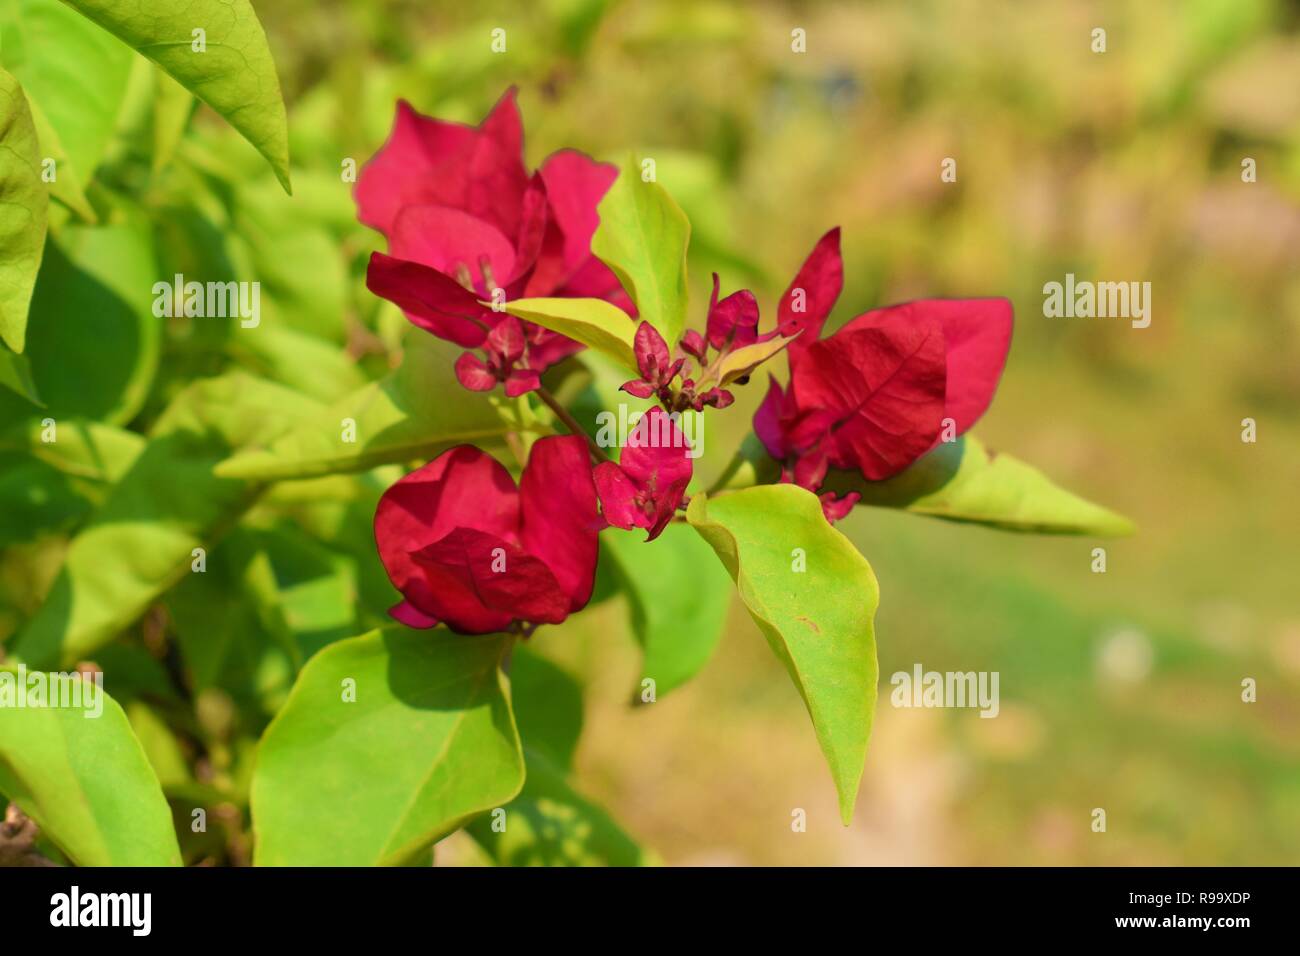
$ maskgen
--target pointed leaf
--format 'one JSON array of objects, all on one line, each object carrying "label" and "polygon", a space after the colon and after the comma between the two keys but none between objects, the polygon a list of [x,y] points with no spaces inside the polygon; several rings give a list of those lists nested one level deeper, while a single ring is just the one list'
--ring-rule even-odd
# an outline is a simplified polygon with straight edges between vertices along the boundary
[{"label": "pointed leaf", "polygon": [[41,180],[38,143],[31,113],[21,85],[8,73],[0,69],[0,338],[12,351],[21,353],[24,349],[29,305],[43,253],[47,223],[48,194]]},{"label": "pointed leaf", "polygon": [[306,663],[286,704],[263,736],[252,786],[252,812],[256,837],[255,862],[259,865],[397,865],[411,861],[419,853],[478,814],[509,803],[524,784],[524,763],[506,685],[498,666],[512,638],[504,635],[459,636],[442,629],[418,632],[393,628],[332,644]]},{"label": "pointed leaf", "polygon": [[838,792],[841,814],[846,826],[852,817],[875,709],[878,672],[873,624],[879,596],[873,569],[846,538],[827,523],[816,495],[796,486],[781,483],[710,497],[697,493],[690,502],[687,519],[716,553],[735,581],[742,601],[794,682],[807,707]]},{"label": "pointed leaf", "polygon": [[601,299],[587,298],[525,298],[506,304],[506,312],[575,340],[607,356],[635,373],[637,369],[633,347],[636,325],[628,315],[616,306]]},{"label": "pointed leaf", "polygon": [[0,32],[3,38],[4,65],[22,84],[28,96],[40,138],[42,155],[56,160],[54,181],[49,191],[84,217],[87,209],[83,187],[90,182],[109,145],[125,97],[134,54],[119,41],[58,0],[11,0],[0,7]]},{"label": "pointed leaf", "polygon": [[1129,519],[1062,489],[1036,469],[1008,455],[988,451],[977,437],[968,434],[951,443],[943,443],[895,477],[874,483],[847,472],[831,472],[823,488],[841,493],[857,490],[862,496],[862,503],[901,509],[954,521],[978,523],[1010,531],[1107,536],[1125,536],[1135,531]]},{"label": "pointed leaf", "polygon": [[[775,336],[771,339],[754,343],[735,350],[724,357],[719,364],[717,371],[717,383],[724,387],[740,378],[750,375],[755,369],[786,347],[795,337]],[[701,386],[706,387],[710,382],[702,382]]]},{"label": "pointed leaf", "polygon": [[[279,82],[264,32],[249,0],[157,0],[148,4],[124,4],[116,0],[62,0],[148,58],[220,114],[266,158],[286,192],[290,190],[287,122]],[[201,50],[195,31],[203,30]]]},{"label": "pointed leaf", "polygon": [[613,185],[597,207],[601,222],[592,238],[591,251],[615,272],[624,288],[636,304],[640,319],[650,322],[672,346],[678,343],[685,326],[688,293],[686,258],[690,232],[690,222],[665,189],[657,182],[643,181],[641,165],[630,155]]},{"label": "pointed leaf", "polygon": [[[0,669],[0,789],[40,826],[42,832],[78,866],[179,866],[181,861],[171,815],[158,780],[118,703],[101,690],[93,690],[93,697],[83,696],[94,684],[81,684],[82,706],[16,706],[4,695],[17,692],[18,672]],[[47,687],[56,681],[71,689],[72,678],[50,674],[41,678]]]}]

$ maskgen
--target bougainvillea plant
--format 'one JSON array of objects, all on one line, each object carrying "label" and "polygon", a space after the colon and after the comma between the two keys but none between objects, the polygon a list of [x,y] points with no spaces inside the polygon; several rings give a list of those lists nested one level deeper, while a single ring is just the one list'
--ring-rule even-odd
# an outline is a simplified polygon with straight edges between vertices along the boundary
[{"label": "bougainvillea plant", "polygon": [[[388,140],[347,185],[371,253],[360,292],[379,316],[345,352],[304,331],[320,323],[312,268],[346,244],[340,236],[278,225],[275,205],[225,171],[219,140],[205,141],[186,177],[152,184],[168,157],[118,149],[107,158],[68,138],[87,174],[43,182],[36,171],[72,107],[30,67],[20,79],[3,71],[0,180],[23,222],[4,236],[19,303],[6,301],[0,369],[3,450],[61,506],[52,548],[30,543],[49,570],[1,637],[0,704],[13,673],[104,676],[95,721],[57,709],[0,708],[0,788],[24,857],[82,864],[165,864],[212,859],[268,865],[427,863],[430,846],[461,829],[497,863],[640,863],[653,859],[570,783],[583,706],[576,681],[535,648],[565,639],[618,594],[644,656],[635,701],[651,705],[708,665],[735,597],[788,674],[809,715],[846,823],[853,813],[877,700],[876,579],[868,561],[836,526],[861,508],[888,508],[1009,530],[1104,535],[1126,532],[1125,519],[1068,493],[1010,455],[989,453],[969,431],[989,406],[1009,355],[1013,309],[1002,298],[924,299],[831,321],[845,278],[839,228],[824,233],[775,303],[714,274],[707,303],[689,299],[689,223],[646,156],[614,164],[562,149],[530,172],[513,89],[475,127],[428,117],[400,101]],[[281,185],[289,187],[287,123],[264,38],[248,4],[199,0],[171,18],[121,14],[112,4],[74,2],[60,15],[65,31],[108,31],[122,47],[101,46],[125,95],[131,45],[152,62],[131,95],[205,101],[263,154]],[[94,344],[140,346],[126,383],[95,378],[110,362],[67,354],[56,319],[111,288],[127,299],[184,269],[208,267],[206,217],[226,203],[228,221],[255,225],[220,262],[253,262],[279,322],[242,314],[221,327],[234,343],[204,378],[212,358],[190,312],[135,310],[168,321],[165,354],[155,322]],[[190,9],[218,18],[238,8],[241,25],[209,60],[189,56]],[[388,316],[396,332],[372,382],[355,361]]]},{"label": "bougainvillea plant", "polygon": [[[848,823],[863,769],[877,692],[874,616],[879,592],[870,565],[833,526],[861,502],[1026,530],[1096,531],[1108,514],[1055,488],[1035,471],[963,437],[991,403],[1011,345],[1012,309],[1006,298],[928,299],[872,310],[824,333],[845,278],[837,227],[819,239],[764,323],[757,298],[744,288],[724,296],[716,273],[707,308],[691,313],[686,272],[688,222],[647,165],[630,158],[620,169],[569,151],[554,154],[531,176],[523,164],[521,118],[509,92],[477,128],[444,122],[400,104],[391,137],[362,173],[355,192],[360,218],[386,236],[389,251],[371,256],[368,288],[400,307],[419,332],[467,349],[453,363],[457,387],[446,385],[438,400],[453,408],[474,392],[500,393],[496,406],[513,428],[489,441],[454,444],[394,483],[381,498],[373,523],[379,555],[401,599],[389,613],[406,627],[331,647],[306,667],[290,704],[268,733],[254,790],[254,814],[263,814],[262,853],[289,862],[309,847],[289,826],[294,801],[308,789],[373,787],[369,774],[340,778],[335,750],[355,751],[368,738],[362,715],[313,730],[323,698],[344,675],[384,666],[401,669],[413,712],[379,747],[441,751],[426,779],[399,792],[414,800],[387,832],[349,839],[356,859],[396,861],[479,815],[505,810],[519,793],[534,813],[554,771],[511,712],[511,653],[518,643],[563,640],[563,623],[589,604],[600,561],[613,562],[624,578],[655,574],[658,561],[717,561],[805,701]],[[694,468],[711,426],[761,374],[768,383],[747,441],[707,487]],[[657,677],[677,684],[690,674],[655,673],[664,650],[647,645],[646,700],[655,700]],[[452,686],[465,722],[452,729],[433,719]],[[630,423],[621,437],[597,427],[602,412]],[[698,544],[654,544],[674,525]],[[498,830],[476,822],[470,831],[491,844]],[[705,644],[703,634],[653,639]]]}]

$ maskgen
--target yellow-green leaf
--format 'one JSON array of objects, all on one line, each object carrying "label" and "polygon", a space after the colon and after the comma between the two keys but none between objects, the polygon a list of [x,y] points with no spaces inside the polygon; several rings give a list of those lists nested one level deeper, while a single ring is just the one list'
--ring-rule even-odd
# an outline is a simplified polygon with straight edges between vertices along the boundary
[{"label": "yellow-green leaf", "polygon": [[290,187],[287,121],[278,78],[263,29],[249,0],[154,0],[146,4],[122,2],[118,0],[62,0],[154,62],[187,89],[218,112],[266,158],[286,192]]},{"label": "yellow-green leaf", "polygon": [[30,109],[21,86],[9,73],[0,69],[0,339],[15,352],[22,352],[25,345],[28,310],[43,252],[47,225],[48,194],[41,180],[38,141]]},{"label": "yellow-green leaf", "polygon": [[607,301],[591,298],[532,298],[517,300],[506,305],[506,311],[518,317],[575,340],[607,356],[635,374],[637,370],[633,347],[636,324],[625,312]]},{"label": "yellow-green leaf", "polygon": [[978,523],[1009,531],[1122,537],[1135,531],[1131,520],[1062,489],[1036,469],[1008,455],[987,450],[977,437],[968,434],[951,443],[944,443],[899,474],[885,481],[869,482],[854,474],[831,472],[824,488],[839,492],[858,491],[864,504],[897,508],[954,521]]},{"label": "yellow-green leaf", "polygon": [[598,206],[600,223],[592,239],[592,252],[614,271],[624,288],[636,304],[640,318],[654,326],[671,346],[677,343],[685,327],[688,296],[686,259],[690,232],[689,220],[658,181],[643,179],[643,166],[630,155],[615,182]]},{"label": "yellow-green leaf", "polygon": [[736,583],[742,601],[795,684],[809,712],[838,793],[841,815],[846,825],[852,818],[876,704],[878,671],[873,622],[880,594],[872,568],[845,537],[826,522],[817,496],[792,484],[760,486],[709,498],[700,493],[691,498],[687,520],[711,546]]},{"label": "yellow-green leaf", "polygon": [[409,863],[436,841],[482,812],[508,804],[524,784],[524,764],[506,682],[498,666],[512,639],[505,635],[460,636],[443,629],[420,631],[392,628],[331,644],[306,663],[286,704],[262,737],[252,787],[256,865],[397,865]]}]

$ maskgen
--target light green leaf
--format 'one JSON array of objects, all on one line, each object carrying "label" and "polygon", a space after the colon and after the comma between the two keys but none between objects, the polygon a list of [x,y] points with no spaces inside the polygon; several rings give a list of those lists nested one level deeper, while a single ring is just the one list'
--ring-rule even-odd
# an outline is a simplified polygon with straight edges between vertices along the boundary
[{"label": "light green leaf", "polygon": [[506,635],[460,636],[441,629],[420,632],[392,628],[331,644],[306,663],[286,704],[263,736],[251,790],[257,865],[398,865],[410,862],[427,847],[482,812],[507,804],[524,784],[524,764],[506,684],[498,665],[513,639]]},{"label": "light green leaf", "polygon": [[[453,368],[455,348],[423,334],[410,336],[403,364],[385,379],[363,387],[322,412],[300,422],[281,439],[259,450],[250,450],[220,464],[216,473],[221,477],[268,481],[319,477],[330,474],[365,471],[378,465],[433,458],[448,446],[503,435],[506,426],[487,397],[464,390],[455,379]],[[355,442],[344,441],[343,419],[351,419],[356,425]]]},{"label": "light green leaf", "polygon": [[181,393],[158,421],[147,444],[98,511],[70,544],[65,562],[42,606],[13,644],[12,655],[32,666],[69,665],[90,655],[138,618],[160,595],[191,571],[192,550],[211,547],[262,490],[256,484],[214,476],[212,468],[235,448],[281,433],[315,405],[301,395],[238,373],[220,378],[200,380]]},{"label": "light green leaf", "polygon": [[468,831],[498,866],[646,866],[656,862],[600,808],[576,792],[557,768],[541,754],[530,749],[525,752],[527,767],[527,779],[519,796],[504,808],[504,829],[494,829],[492,816],[481,817],[469,825]]},{"label": "light green leaf", "polygon": [[642,677],[654,679],[656,695],[660,696],[685,683],[703,668],[717,647],[726,619],[732,591],[726,571],[714,560],[708,544],[684,524],[669,524],[659,538],[647,543],[641,535],[610,530],[601,535],[602,560],[611,560],[629,605],[634,633],[644,652]]},{"label": "light green leaf", "polygon": [[878,482],[866,482],[856,475],[832,471],[824,487],[840,492],[859,491],[865,504],[897,508],[954,521],[978,523],[1010,531],[1111,536],[1131,535],[1135,526],[1126,518],[1062,489],[1036,469],[1008,455],[988,451],[978,439],[968,434],[951,443],[945,443],[893,478]]},{"label": "light green leaf", "polygon": [[643,181],[641,165],[630,155],[615,182],[598,206],[600,223],[592,239],[592,252],[613,270],[637,306],[640,318],[654,326],[671,346],[677,343],[685,327],[688,295],[686,258],[691,224],[661,184]]},{"label": "light green leaf", "polygon": [[57,199],[74,212],[84,221],[92,224],[98,222],[98,217],[86,196],[74,166],[69,159],[60,137],[34,101],[29,101],[42,159],[53,159],[56,176],[55,181],[48,184],[50,196]]},{"label": "light green leaf", "polygon": [[[78,866],[179,866],[180,855],[169,809],[158,781],[119,704],[100,689],[88,701],[82,684],[82,707],[19,707],[0,704],[0,789],[40,826],[43,833]],[[0,703],[6,693],[16,693],[17,673],[0,670]],[[71,690],[73,678],[45,675],[44,684],[59,681]]]},{"label": "light green leaf", "polygon": [[20,353],[24,350],[29,306],[44,248],[47,223],[48,195],[40,176],[40,152],[31,113],[21,85],[8,73],[0,69],[0,339],[14,351]]},{"label": "light green leaf", "polygon": [[0,5],[0,32],[3,36],[3,63],[23,85],[32,104],[43,154],[56,160],[56,180],[50,187],[53,194],[83,215],[87,207],[82,189],[91,180],[109,144],[126,90],[133,57],[130,50],[58,0],[8,0]]},{"label": "light green leaf", "polygon": [[47,463],[65,474],[102,483],[115,483],[127,472],[145,446],[146,439],[137,433],[113,426],[85,420],[62,420],[57,422],[56,441],[45,441],[42,437],[48,429],[40,423],[31,423],[0,436],[0,449],[22,450]]},{"label": "light green leaf", "polygon": [[625,312],[607,301],[591,298],[532,298],[519,300],[505,304],[506,311],[516,316],[573,339],[609,357],[634,373],[637,369],[633,348],[636,324]]},{"label": "light green leaf", "polygon": [[153,140],[152,173],[156,176],[168,166],[174,156],[194,108],[194,98],[192,93],[163,71],[157,69],[155,73],[156,87],[152,118]]},{"label": "light green leaf", "polygon": [[[751,343],[728,354],[719,362],[716,377],[719,385],[724,387],[739,379],[749,375],[759,366],[781,351],[794,337],[776,336],[769,340]],[[701,387],[707,386],[708,382],[702,382]]]},{"label": "light green leaf", "polygon": [[845,537],[826,522],[817,496],[799,487],[783,484],[757,487],[706,499],[704,493],[693,496],[688,509],[688,520],[714,550],[737,585],[743,603],[792,678],[807,707],[838,792],[841,814],[846,826],[852,817],[875,709],[878,672],[873,622],[880,595],[872,568]]},{"label": "light green leaf", "polygon": [[[167,73],[220,114],[266,158],[286,191],[290,190],[287,121],[279,81],[263,29],[249,0],[158,0],[146,5],[109,0],[62,0],[159,65]],[[196,33],[202,29],[202,50]]]}]

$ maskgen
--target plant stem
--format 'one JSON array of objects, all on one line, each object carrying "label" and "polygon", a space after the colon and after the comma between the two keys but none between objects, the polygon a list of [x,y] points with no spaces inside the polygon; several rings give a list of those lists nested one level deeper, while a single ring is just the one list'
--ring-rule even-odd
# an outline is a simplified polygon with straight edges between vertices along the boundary
[{"label": "plant stem", "polygon": [[572,434],[579,435],[586,439],[593,458],[600,462],[605,462],[610,460],[607,454],[596,443],[577,421],[555,398],[545,387],[539,387],[536,391],[537,395],[562,422]]}]

